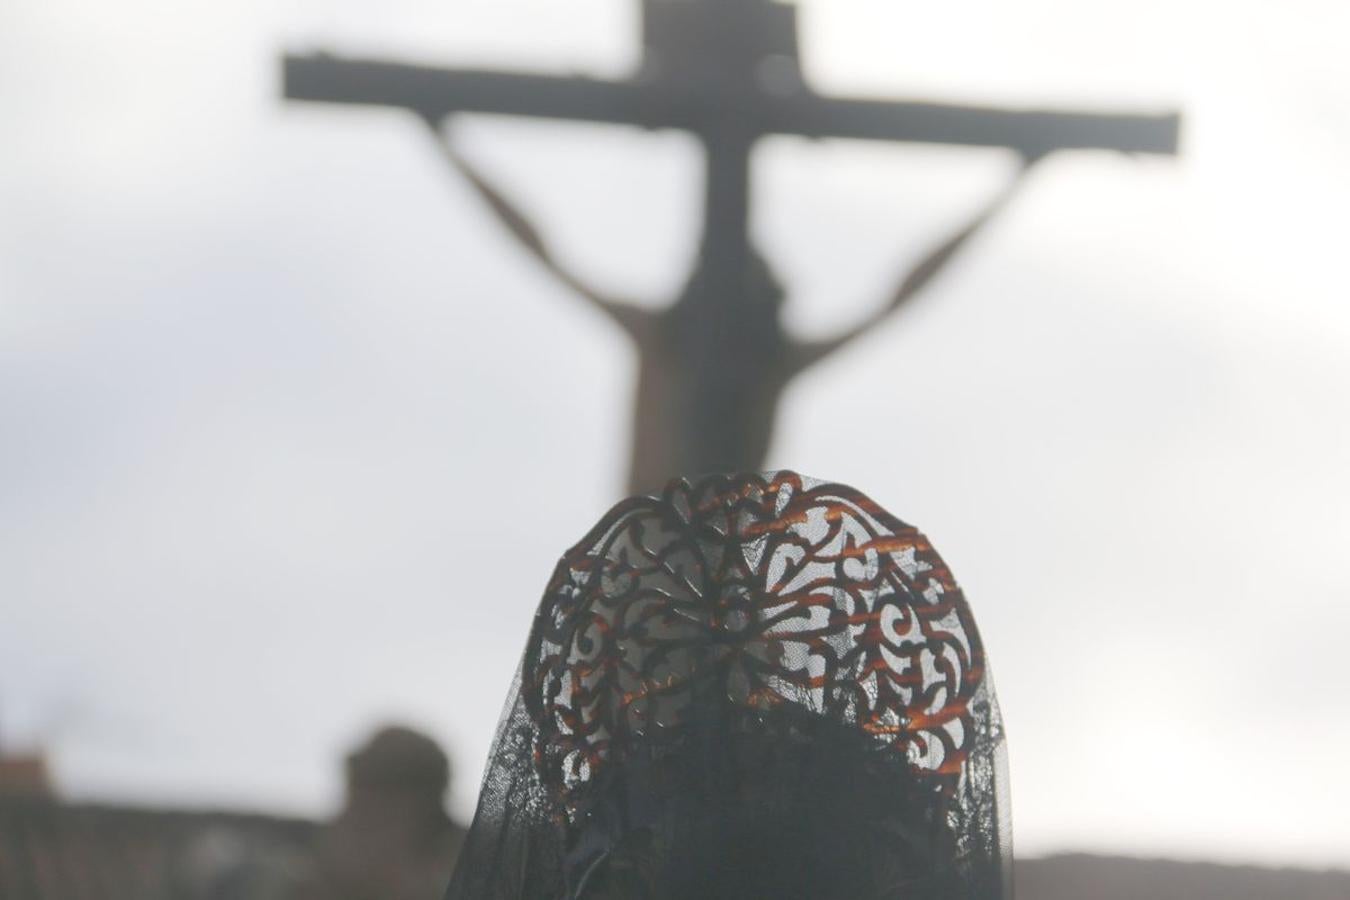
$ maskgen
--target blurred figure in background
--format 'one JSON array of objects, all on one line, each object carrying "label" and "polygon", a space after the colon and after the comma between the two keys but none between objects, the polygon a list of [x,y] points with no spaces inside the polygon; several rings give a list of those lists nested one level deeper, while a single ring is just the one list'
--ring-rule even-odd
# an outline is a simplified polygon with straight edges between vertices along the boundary
[{"label": "blurred figure in background", "polygon": [[307,900],[432,900],[440,897],[449,879],[464,832],[447,814],[444,805],[451,774],[450,759],[433,739],[405,727],[385,727],[347,758],[347,799],[341,812],[320,834],[316,847],[314,876],[301,894]]},{"label": "blurred figure in background", "polygon": [[185,896],[210,900],[438,900],[449,880],[463,836],[463,829],[450,818],[444,807],[452,769],[448,756],[433,738],[404,726],[388,726],[380,729],[346,758],[346,794],[343,808],[330,823],[318,827],[302,852],[275,844],[245,844],[245,836],[218,829],[202,836],[188,852],[185,869],[192,875]]}]

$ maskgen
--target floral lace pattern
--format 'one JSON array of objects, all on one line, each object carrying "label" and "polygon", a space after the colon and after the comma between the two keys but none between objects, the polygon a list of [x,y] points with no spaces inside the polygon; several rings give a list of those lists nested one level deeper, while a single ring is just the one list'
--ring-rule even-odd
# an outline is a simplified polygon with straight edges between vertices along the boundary
[{"label": "floral lace pattern", "polygon": [[578,790],[600,766],[636,738],[678,731],[691,701],[706,692],[753,710],[791,702],[857,726],[908,758],[913,770],[954,786],[976,740],[972,703],[984,676],[983,650],[971,614],[949,570],[925,537],[849,487],[811,483],[793,472],[672,481],[660,498],[636,498],[618,506],[560,561],[535,624],[524,696],[537,733],[536,755],[543,781],[562,790]]}]

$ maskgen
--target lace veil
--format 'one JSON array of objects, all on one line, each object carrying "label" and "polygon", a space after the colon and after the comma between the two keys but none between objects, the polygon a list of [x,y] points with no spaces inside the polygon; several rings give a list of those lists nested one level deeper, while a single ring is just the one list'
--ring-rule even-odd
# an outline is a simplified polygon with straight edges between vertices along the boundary
[{"label": "lace veil", "polygon": [[783,472],[676,479],[657,497],[633,497],[618,504],[561,559],[544,593],[491,751],[475,818],[447,895],[449,900],[661,900],[1012,898],[1003,731],[978,632],[960,588],[927,539],[852,488]]}]

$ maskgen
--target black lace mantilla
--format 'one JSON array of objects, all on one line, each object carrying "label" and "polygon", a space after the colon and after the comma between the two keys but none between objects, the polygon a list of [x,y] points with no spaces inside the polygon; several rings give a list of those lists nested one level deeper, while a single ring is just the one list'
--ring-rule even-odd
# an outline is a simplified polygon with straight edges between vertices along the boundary
[{"label": "black lace mantilla", "polygon": [[[478,813],[449,894],[453,900],[630,896],[677,898],[703,896],[762,870],[761,890],[777,877],[802,897],[1011,897],[1006,874],[1010,848],[1002,786],[1003,733],[978,631],[955,579],[926,538],[853,488],[781,472],[675,480],[657,497],[634,497],[619,503],[561,559],[543,596],[486,774]],[[698,869],[721,873],[707,885],[690,881]],[[723,849],[737,860],[718,864]]]}]

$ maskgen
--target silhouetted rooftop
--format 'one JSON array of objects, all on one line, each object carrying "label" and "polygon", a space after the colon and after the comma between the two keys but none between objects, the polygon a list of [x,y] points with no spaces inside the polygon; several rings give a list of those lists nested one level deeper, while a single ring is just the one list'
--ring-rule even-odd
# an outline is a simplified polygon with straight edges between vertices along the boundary
[{"label": "silhouetted rooftop", "polygon": [[[7,900],[75,900],[117,898],[132,900],[191,900],[212,896],[204,887],[217,872],[250,856],[264,856],[282,866],[286,860],[308,861],[321,826],[305,820],[224,812],[155,810],[96,805],[0,800],[0,896]],[[1280,869],[1075,854],[1016,862],[1017,893],[1020,900],[1343,900],[1350,897],[1350,872]],[[260,900],[264,896],[237,886],[228,896]]]}]

